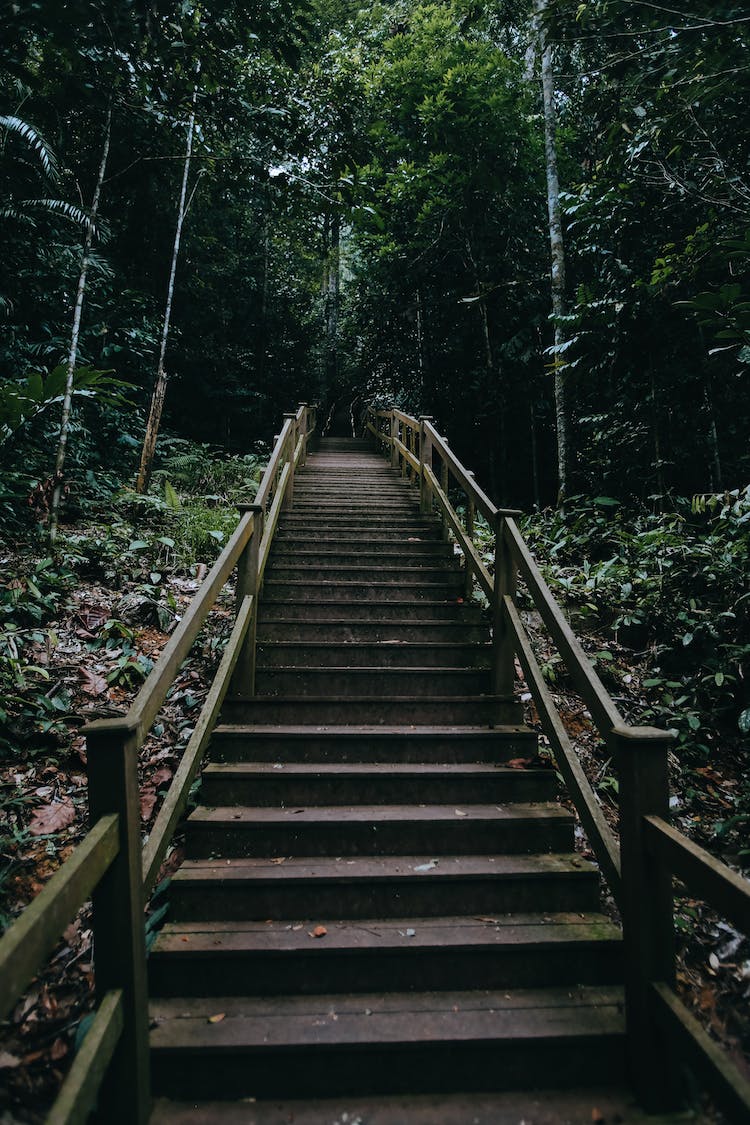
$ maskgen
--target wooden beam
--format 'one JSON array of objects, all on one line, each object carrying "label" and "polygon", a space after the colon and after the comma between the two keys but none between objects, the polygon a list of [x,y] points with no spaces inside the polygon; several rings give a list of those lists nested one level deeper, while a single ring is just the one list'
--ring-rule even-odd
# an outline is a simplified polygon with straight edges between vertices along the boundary
[{"label": "wooden beam", "polygon": [[691,895],[702,899],[745,934],[750,934],[750,882],[657,816],[645,816],[645,838],[646,846],[652,856],[665,865],[672,874],[685,883]]},{"label": "wooden beam", "polygon": [[46,1120],[44,1125],[85,1125],[95,1107],[101,1085],[123,1029],[123,1015],[122,992],[114,989],[105,995],[83,1040],[60,1092]]},{"label": "wooden beam", "polygon": [[102,816],[45,886],[10,927],[0,941],[0,1019],[4,1018],[59,941],[64,930],[77,911],[91,896],[94,889],[119,852],[118,816],[113,814]]}]

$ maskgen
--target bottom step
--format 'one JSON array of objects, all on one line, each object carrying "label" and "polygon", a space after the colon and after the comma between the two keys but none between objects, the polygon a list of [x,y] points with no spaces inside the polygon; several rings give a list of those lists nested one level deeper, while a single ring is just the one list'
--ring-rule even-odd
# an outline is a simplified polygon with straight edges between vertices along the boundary
[{"label": "bottom step", "polygon": [[377,1094],[435,1093],[523,1088],[536,1084],[576,1086],[585,1084],[594,1073],[602,1083],[622,1082],[624,1063],[624,1026],[621,989],[576,987],[521,991],[410,993],[258,998],[241,997],[152,1001],[151,1055],[154,1091],[167,1097],[199,1098],[367,1096]]},{"label": "bottom step", "polygon": [[628,1091],[604,1087],[576,1090],[522,1091],[500,1094],[457,1094],[433,1096],[327,1099],[311,1102],[256,1102],[252,1101],[187,1103],[161,1100],[155,1106],[149,1125],[290,1125],[403,1125],[520,1125],[591,1125],[596,1122],[612,1125],[661,1125],[694,1121],[692,1115],[651,1116],[638,1109]]}]

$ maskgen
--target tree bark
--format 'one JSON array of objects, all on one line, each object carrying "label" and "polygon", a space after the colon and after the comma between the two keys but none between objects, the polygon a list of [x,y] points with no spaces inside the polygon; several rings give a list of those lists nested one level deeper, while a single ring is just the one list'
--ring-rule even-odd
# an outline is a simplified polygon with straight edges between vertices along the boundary
[{"label": "tree bark", "polygon": [[112,105],[111,100],[108,108],[100,163],[84,238],[81,260],[81,266],[77,288],[67,365],[66,385],[63,399],[60,429],[55,464],[54,485],[50,507],[49,534],[52,542],[56,541],[63,490],[63,475],[66,456],[72,404],[74,376],[78,353],[83,306],[100,199],[108,161],[111,137]]},{"label": "tree bark", "polygon": [[[565,256],[561,217],[556,138],[556,112],[554,100],[554,83],[551,48],[549,44],[544,19],[547,8],[547,0],[535,0],[535,20],[541,71],[544,116],[545,154],[549,231],[551,255],[551,295],[553,315],[555,319],[554,338],[556,349],[563,344],[565,338],[561,322],[565,309]],[[563,500],[568,491],[570,454],[569,445],[570,427],[567,379],[559,351],[555,350],[554,385],[557,443],[557,452],[559,500]]]},{"label": "tree bark", "polygon": [[176,275],[183,225],[187,209],[187,192],[195,128],[198,85],[197,80],[193,93],[187,133],[184,163],[175,234],[156,376],[149,412],[135,491],[140,494],[145,492],[150,482],[156,445],[168,381],[168,376],[165,366],[165,358],[170,328]]},{"label": "tree bark", "polygon": [[338,351],[338,338],[340,303],[340,242],[341,238],[340,223],[340,214],[336,211],[331,215],[329,229],[330,235],[326,276],[327,283],[326,304],[326,359],[327,377],[329,390],[337,385],[339,368]]}]

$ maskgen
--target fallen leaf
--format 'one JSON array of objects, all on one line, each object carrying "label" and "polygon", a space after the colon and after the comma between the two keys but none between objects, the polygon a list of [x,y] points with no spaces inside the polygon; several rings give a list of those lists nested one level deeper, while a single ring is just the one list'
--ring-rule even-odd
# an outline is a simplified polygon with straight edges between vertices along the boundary
[{"label": "fallen leaf", "polygon": [[141,817],[144,823],[148,823],[151,819],[156,801],[156,789],[152,786],[146,786],[141,790],[140,799],[140,805]]},{"label": "fallen leaf", "polygon": [[720,963],[719,959],[715,953],[711,952],[709,956],[709,965],[714,971],[718,971],[720,967]]},{"label": "fallen leaf", "polygon": [[591,1112],[591,1119],[594,1125],[603,1125],[606,1119],[600,1108],[594,1107]]},{"label": "fallen leaf", "polygon": [[484,923],[493,924],[497,924],[497,919],[492,917],[486,916],[475,916],[476,920]]},{"label": "fallen leaf", "polygon": [[455,809],[454,811],[456,816],[463,817],[465,817],[469,815],[467,812],[459,809]]},{"label": "fallen leaf", "polygon": [[428,871],[432,870],[438,866],[438,862],[435,858],[429,861],[429,862],[415,866],[413,870],[418,873],[428,872]]},{"label": "fallen leaf", "polygon": [[90,696],[95,697],[105,693],[107,689],[107,681],[103,676],[82,666],[79,670],[79,675],[82,680],[81,689],[84,693]]},{"label": "fallen leaf", "polygon": [[28,830],[31,835],[38,836],[58,832],[72,824],[75,819],[75,811],[72,801],[66,797],[58,801],[47,804],[35,810]]},{"label": "fallen leaf", "polygon": [[327,930],[325,926],[321,925],[316,925],[314,929],[308,932],[310,937],[317,938],[321,938],[327,934]]},{"label": "fallen leaf", "polygon": [[68,1053],[69,1047],[63,1038],[57,1038],[53,1044],[50,1052],[50,1056],[53,1061],[57,1061],[63,1058]]},{"label": "fallen leaf", "polygon": [[511,768],[516,769],[525,769],[532,765],[534,759],[530,758],[515,758],[508,761],[507,765]]},{"label": "fallen leaf", "polygon": [[7,1069],[13,1069],[21,1065],[21,1059],[5,1051],[0,1051],[0,1070]]},{"label": "fallen leaf", "polygon": [[220,1022],[225,1019],[225,1013],[220,1013],[212,1015],[208,1018],[207,1022],[211,1024],[216,1024]]},{"label": "fallen leaf", "polygon": [[167,767],[163,767],[155,772],[151,779],[151,784],[157,788],[169,782],[173,776],[173,770]]},{"label": "fallen leaf", "polygon": [[274,865],[278,865],[282,864],[286,861],[286,857],[277,857],[270,859],[270,863]]}]

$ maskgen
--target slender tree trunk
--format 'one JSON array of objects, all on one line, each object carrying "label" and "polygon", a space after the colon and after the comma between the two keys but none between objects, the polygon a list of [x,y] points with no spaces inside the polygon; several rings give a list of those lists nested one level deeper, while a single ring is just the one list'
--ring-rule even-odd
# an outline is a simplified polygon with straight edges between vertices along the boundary
[{"label": "slender tree trunk", "polygon": [[[535,0],[535,20],[541,69],[544,116],[546,176],[551,260],[551,289],[552,309],[555,320],[554,336],[556,348],[564,342],[564,333],[560,320],[565,310],[565,255],[562,228],[556,140],[556,116],[551,48],[548,41],[544,20],[548,0]],[[567,380],[559,353],[555,352],[554,380],[559,496],[561,501],[568,492],[570,455],[569,444],[569,412]]]},{"label": "slender tree trunk", "polygon": [[704,388],[704,396],[709,419],[709,445],[711,453],[711,463],[712,491],[718,492],[723,490],[723,473],[719,445],[718,432],[710,383],[708,381]]},{"label": "slender tree trunk", "polygon": [[135,492],[142,493],[146,491],[152,474],[154,456],[168,380],[168,375],[165,368],[165,358],[170,328],[176,273],[183,225],[187,209],[187,192],[195,128],[198,85],[197,80],[193,93],[187,133],[184,163],[175,234],[156,376],[146,429]]},{"label": "slender tree trunk", "polygon": [[541,509],[540,498],[539,469],[538,456],[538,449],[536,419],[534,399],[532,394],[529,398],[530,420],[531,458],[533,494],[533,498],[534,506],[537,511]]},{"label": "slender tree trunk", "polygon": [[329,229],[330,235],[328,254],[326,280],[327,284],[326,305],[326,363],[329,388],[336,386],[338,379],[338,336],[340,301],[340,215],[336,210],[331,217]]},{"label": "slender tree trunk", "polygon": [[49,528],[50,539],[54,542],[57,536],[61,503],[63,492],[63,475],[70,424],[75,369],[77,360],[83,307],[99,205],[108,159],[111,139],[112,105],[111,100],[108,108],[100,163],[84,238],[68,356],[66,384],[63,400],[61,422],[55,464],[54,485],[50,507]]}]

